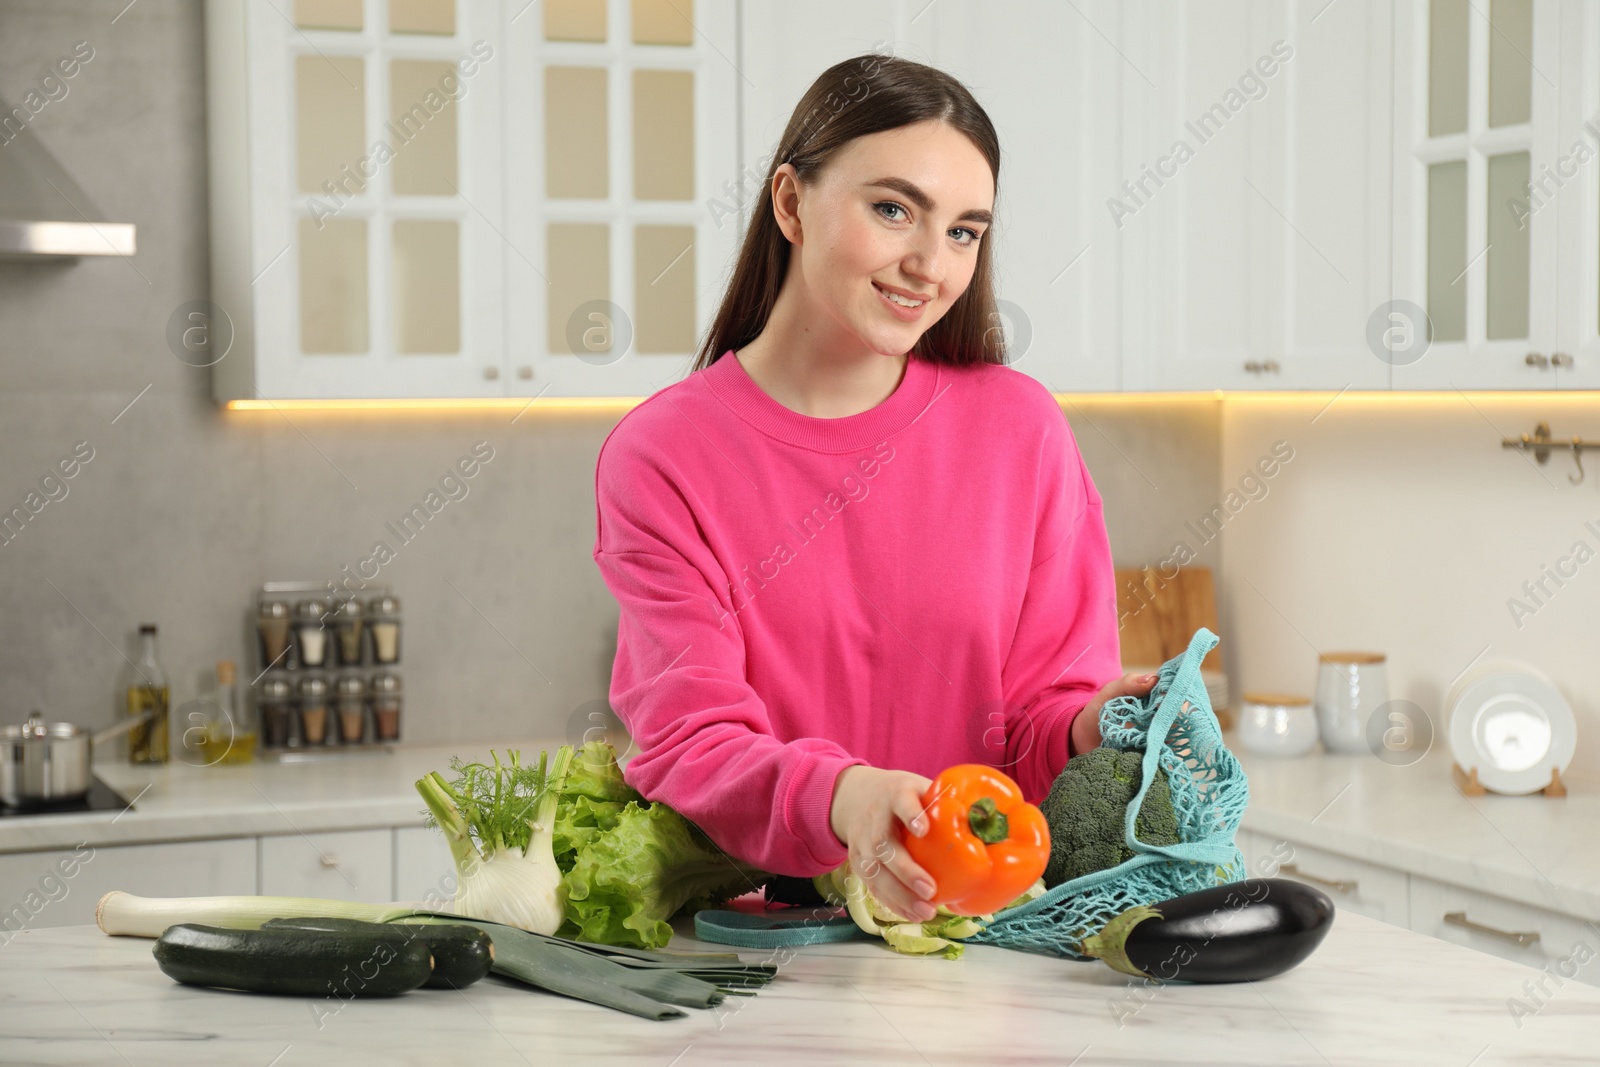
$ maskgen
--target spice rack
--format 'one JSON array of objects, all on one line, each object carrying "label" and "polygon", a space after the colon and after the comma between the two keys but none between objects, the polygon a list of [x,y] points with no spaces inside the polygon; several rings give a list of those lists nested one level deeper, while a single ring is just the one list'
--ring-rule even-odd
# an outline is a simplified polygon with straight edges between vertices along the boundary
[{"label": "spice rack", "polygon": [[389,585],[369,584],[357,594],[329,589],[328,584],[306,581],[265,582],[256,590],[249,619],[256,662],[250,689],[260,729],[259,758],[281,762],[390,753],[399,740],[403,686],[399,668],[402,651],[400,605]]}]

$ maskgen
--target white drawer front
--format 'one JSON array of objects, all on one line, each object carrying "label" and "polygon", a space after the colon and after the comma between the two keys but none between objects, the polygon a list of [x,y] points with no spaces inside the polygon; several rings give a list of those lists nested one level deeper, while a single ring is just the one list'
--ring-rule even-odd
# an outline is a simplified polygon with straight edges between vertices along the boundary
[{"label": "white drawer front", "polygon": [[260,892],[265,895],[327,898],[380,904],[393,900],[393,866],[392,831],[387,828],[355,831],[267,836],[260,838]]},{"label": "white drawer front", "polygon": [[[1545,980],[1543,997],[1569,979],[1600,986],[1600,923],[1585,923],[1582,919],[1417,875],[1411,875],[1411,929],[1536,968],[1548,968],[1554,978]],[[1512,990],[1507,996],[1523,996]]]},{"label": "white drawer front", "polygon": [[441,832],[436,829],[423,827],[401,827],[394,830],[394,842],[396,861],[396,900],[427,902],[437,907],[453,903],[457,886],[453,858]]},{"label": "white drawer front", "polygon": [[93,846],[0,855],[0,946],[21,930],[94,923],[95,906],[106,892],[120,890],[141,896],[167,897],[172,896],[245,895],[256,892],[256,850],[254,837],[127,846]]},{"label": "white drawer front", "polygon": [[1282,877],[1304,882],[1325,892],[1338,909],[1344,909],[1398,926],[1406,926],[1408,917],[1407,874],[1395,869],[1255,831],[1240,834],[1238,843],[1253,877]]}]

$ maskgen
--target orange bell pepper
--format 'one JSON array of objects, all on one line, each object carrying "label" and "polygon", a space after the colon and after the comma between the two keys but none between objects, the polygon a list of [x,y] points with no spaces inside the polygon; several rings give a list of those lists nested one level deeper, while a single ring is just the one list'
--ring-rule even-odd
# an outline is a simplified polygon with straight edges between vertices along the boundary
[{"label": "orange bell pepper", "polygon": [[1018,898],[1043,874],[1049,858],[1050,839],[1047,821],[1039,808],[1025,802],[1017,784],[1004,773],[983,764],[961,764],[946,769],[933,782],[922,798],[929,829],[921,838],[901,828],[900,838],[909,855],[933,878],[937,888],[930,902],[962,915],[988,915]]}]

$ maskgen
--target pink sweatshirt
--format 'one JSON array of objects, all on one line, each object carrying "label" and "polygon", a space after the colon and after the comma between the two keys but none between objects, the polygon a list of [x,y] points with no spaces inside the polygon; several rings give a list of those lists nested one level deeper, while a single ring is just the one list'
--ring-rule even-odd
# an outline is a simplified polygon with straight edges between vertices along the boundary
[{"label": "pink sweatshirt", "polygon": [[610,699],[638,748],[623,772],[633,788],[680,811],[728,853],[772,873],[811,877],[842,864],[848,852],[829,825],[834,780],[845,767],[862,763],[934,776],[955,763],[988,763],[1013,777],[1032,803],[1041,800],[1069,756],[1069,728],[1078,711],[1121,670],[1114,575],[1100,498],[1057,401],[1038,381],[1004,366],[947,367],[911,358],[898,389],[877,407],[845,418],[822,419],[788,410],[761,390],[730,351],[707,368],[651,395],[615,425],[597,457],[595,561],[621,609]]}]

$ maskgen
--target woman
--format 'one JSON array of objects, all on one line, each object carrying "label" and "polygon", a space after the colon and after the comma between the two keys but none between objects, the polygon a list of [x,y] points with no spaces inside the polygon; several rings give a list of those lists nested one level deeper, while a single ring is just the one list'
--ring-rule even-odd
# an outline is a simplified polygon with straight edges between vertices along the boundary
[{"label": "woman", "polygon": [[916,920],[932,918],[933,879],[894,843],[900,825],[926,834],[921,797],[939,770],[963,762],[1000,767],[1037,803],[1071,755],[1099,745],[1098,711],[1111,696],[1148,694],[1155,676],[1121,677],[1114,578],[1100,499],[1057,402],[1040,383],[1004,365],[988,248],[1000,150],[989,118],[960,82],[926,65],[873,53],[827,69],[799,103],[777,150],[725,298],[692,373],[637,405],[608,435],[597,462],[595,559],[621,610],[610,700],[639,748],[624,775],[645,797],[672,805],[732,856],[777,874],[809,878],[849,860],[883,904]]}]

